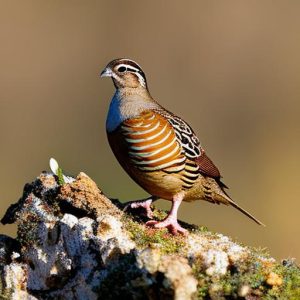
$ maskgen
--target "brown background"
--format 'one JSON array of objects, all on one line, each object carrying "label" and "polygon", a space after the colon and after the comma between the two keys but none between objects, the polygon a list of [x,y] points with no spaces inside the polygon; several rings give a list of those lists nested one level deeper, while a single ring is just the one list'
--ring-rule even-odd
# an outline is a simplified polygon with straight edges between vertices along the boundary
[{"label": "brown background", "polygon": [[[11,202],[15,202],[21,194],[23,185],[48,167],[49,157],[55,157],[67,172],[73,174],[83,171],[90,175],[109,196],[124,200],[135,199],[146,195],[119,167],[108,146],[105,134],[106,112],[114,89],[110,80],[99,79],[99,73],[110,60],[117,57],[129,57],[141,64],[146,73],[152,95],[168,108],[188,120],[198,134],[207,152],[222,171],[225,183],[231,187],[230,193],[237,202],[267,224],[266,228],[259,227],[234,209],[202,202],[182,205],[179,213],[182,220],[208,226],[212,230],[228,234],[247,244],[269,248],[271,253],[278,258],[299,257],[300,244],[299,237],[299,182],[300,124],[299,120],[300,100],[300,1],[200,1],[0,1],[0,163],[1,167],[0,182],[1,216]],[[0,226],[1,232],[13,234],[16,229],[12,226]],[[160,201],[160,207],[169,208],[169,202]]]}]

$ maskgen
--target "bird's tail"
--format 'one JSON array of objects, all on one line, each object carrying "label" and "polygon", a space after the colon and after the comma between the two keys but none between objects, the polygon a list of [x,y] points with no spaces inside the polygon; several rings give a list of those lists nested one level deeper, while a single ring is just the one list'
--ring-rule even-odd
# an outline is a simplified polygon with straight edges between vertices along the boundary
[{"label": "bird's tail", "polygon": [[[255,222],[260,225],[265,226],[265,224],[264,224],[247,211],[241,207],[235,202],[234,202],[226,192],[223,188],[227,188],[222,182],[220,186],[220,183],[218,183],[219,189],[215,196],[217,196],[216,198],[222,203],[233,206],[235,208],[251,219]],[[223,185],[225,186],[222,186]]]},{"label": "bird's tail", "polygon": [[231,199],[228,197],[230,199],[227,199],[230,205],[237,209],[245,215],[251,219],[255,222],[260,225],[265,226],[265,224],[264,224],[260,221],[247,211],[246,210],[242,208],[236,203]]}]

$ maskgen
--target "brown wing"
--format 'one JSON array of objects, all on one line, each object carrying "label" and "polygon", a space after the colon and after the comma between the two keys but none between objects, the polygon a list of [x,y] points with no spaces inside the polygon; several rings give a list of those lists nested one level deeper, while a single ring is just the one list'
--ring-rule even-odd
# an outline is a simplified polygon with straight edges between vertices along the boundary
[{"label": "brown wing", "polygon": [[199,167],[199,172],[204,175],[214,178],[219,185],[222,189],[224,193],[228,196],[224,189],[228,189],[228,185],[227,187],[221,180],[221,176],[220,172],[213,162],[212,161],[205,153],[201,148],[202,151],[200,152],[202,152],[200,156],[196,158],[196,162]]},{"label": "brown wing", "polygon": [[184,120],[177,116],[165,110],[158,110],[157,112],[167,118],[174,130],[176,135],[177,139],[181,146],[184,154],[188,159],[196,164],[198,168],[198,172],[205,176],[208,176],[213,178],[217,181],[221,188],[228,188],[225,184],[220,181],[221,177],[220,173],[218,169],[212,161],[205,153],[200,144],[200,142],[197,137],[192,128]]},{"label": "brown wing", "polygon": [[199,167],[199,171],[203,174],[216,179],[220,179],[221,176],[219,171],[210,158],[206,155],[204,151],[202,151],[201,155],[197,157],[195,161],[196,161]]},{"label": "brown wing", "polygon": [[164,110],[163,112],[158,111],[165,116],[169,121],[173,127],[176,134],[177,138],[181,145],[185,155],[189,159],[193,161],[197,164],[199,168],[199,172],[210,177],[217,179],[221,178],[218,168],[214,164],[211,159],[207,156],[202,148],[198,139],[192,128],[185,121],[179,117],[169,112]]}]

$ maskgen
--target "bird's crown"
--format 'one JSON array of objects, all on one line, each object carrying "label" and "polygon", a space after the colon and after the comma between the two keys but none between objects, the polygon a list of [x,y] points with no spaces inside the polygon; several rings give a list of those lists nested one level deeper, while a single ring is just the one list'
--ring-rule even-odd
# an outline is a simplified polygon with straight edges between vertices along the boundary
[{"label": "bird's crown", "polygon": [[135,61],[125,58],[120,59],[116,59],[111,61],[105,68],[102,72],[100,77],[111,77],[113,81],[116,88],[147,88],[147,84],[145,75],[143,71],[139,65]]}]

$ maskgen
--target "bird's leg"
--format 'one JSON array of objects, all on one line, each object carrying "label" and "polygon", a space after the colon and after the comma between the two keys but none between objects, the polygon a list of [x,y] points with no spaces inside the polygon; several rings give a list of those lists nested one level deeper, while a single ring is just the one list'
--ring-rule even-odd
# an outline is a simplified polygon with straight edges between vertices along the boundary
[{"label": "bird's leg", "polygon": [[177,215],[178,209],[183,199],[184,195],[184,193],[179,193],[173,197],[171,210],[168,216],[162,221],[156,221],[152,220],[147,222],[146,225],[150,226],[154,226],[156,228],[166,228],[174,235],[178,233],[178,232],[184,235],[188,234],[187,233],[187,230],[181,227],[178,223],[177,219]]},{"label": "bird's leg", "polygon": [[145,209],[145,213],[148,218],[151,219],[153,218],[153,213],[151,209],[151,203],[159,199],[158,197],[154,196],[147,197],[149,198],[139,200],[131,201],[127,203],[124,209],[124,211],[128,210],[129,208],[134,209],[139,208],[143,208]]}]

